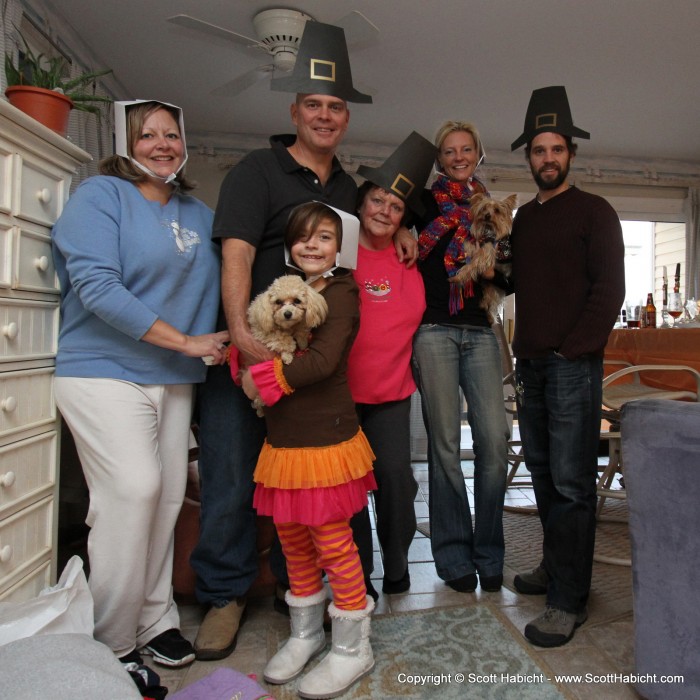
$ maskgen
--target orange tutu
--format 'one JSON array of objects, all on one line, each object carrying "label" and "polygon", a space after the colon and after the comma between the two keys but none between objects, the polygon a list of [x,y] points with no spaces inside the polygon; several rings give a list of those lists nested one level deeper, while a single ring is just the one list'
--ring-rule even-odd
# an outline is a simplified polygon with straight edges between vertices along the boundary
[{"label": "orange tutu", "polygon": [[359,430],[354,437],[340,444],[321,447],[299,448],[275,448],[265,442],[259,457],[254,476],[256,487],[253,504],[259,514],[271,516],[276,523],[292,522],[312,526],[347,519],[367,506],[367,492],[377,488],[371,465],[375,457],[363,432]]},{"label": "orange tutu", "polygon": [[362,478],[371,471],[375,456],[363,432],[360,428],[353,438],[338,444],[320,447],[294,448],[274,448],[266,440],[261,451],[253,477],[255,482],[269,488],[296,489],[324,488],[351,482]]}]

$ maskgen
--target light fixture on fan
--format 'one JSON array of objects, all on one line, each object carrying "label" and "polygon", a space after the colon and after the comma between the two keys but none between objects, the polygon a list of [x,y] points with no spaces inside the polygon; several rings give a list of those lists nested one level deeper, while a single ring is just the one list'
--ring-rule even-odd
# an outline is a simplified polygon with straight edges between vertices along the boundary
[{"label": "light fixture on fan", "polygon": [[253,24],[260,43],[264,45],[272,56],[275,70],[289,71],[293,68],[302,34],[307,20],[314,21],[312,17],[296,10],[278,9],[272,9],[259,12],[253,19]]},{"label": "light fixture on fan", "polygon": [[[297,10],[284,8],[274,8],[259,12],[253,18],[252,22],[257,38],[247,36],[184,14],[178,15],[168,18],[168,22],[190,29],[221,37],[247,48],[261,49],[270,56],[271,62],[257,67],[237,77],[212,91],[216,95],[232,97],[258,82],[271,77],[274,72],[288,72],[293,69],[300,41],[307,21],[314,21],[313,17]],[[378,28],[358,11],[353,11],[344,17],[331,23],[343,28],[349,45],[367,44],[374,40],[379,32]]]}]

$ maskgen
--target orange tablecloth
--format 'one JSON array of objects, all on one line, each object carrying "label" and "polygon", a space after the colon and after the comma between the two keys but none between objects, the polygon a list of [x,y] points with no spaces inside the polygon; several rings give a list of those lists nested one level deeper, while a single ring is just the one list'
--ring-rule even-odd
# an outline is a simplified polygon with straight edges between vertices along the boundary
[{"label": "orange tablecloth", "polygon": [[[664,329],[620,329],[611,331],[605,351],[605,360],[623,360],[635,365],[646,364],[669,364],[690,366],[700,371],[700,328],[681,328]],[[686,373],[656,373],[645,376],[644,383],[661,388],[679,388],[695,390],[696,386],[691,377]],[[621,367],[605,367],[608,374]]]}]

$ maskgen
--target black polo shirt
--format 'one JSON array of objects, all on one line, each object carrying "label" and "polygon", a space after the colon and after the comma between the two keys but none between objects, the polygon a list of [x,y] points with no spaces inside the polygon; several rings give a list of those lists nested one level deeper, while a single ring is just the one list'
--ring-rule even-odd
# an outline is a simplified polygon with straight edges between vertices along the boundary
[{"label": "black polo shirt", "polygon": [[252,272],[251,299],[266,287],[277,277],[285,272],[283,237],[289,213],[297,205],[315,200],[323,202],[350,213],[354,213],[357,188],[354,179],[344,171],[338,160],[334,156],[331,175],[324,187],[315,173],[295,160],[286,149],[296,141],[296,135],[278,135],[270,138],[271,148],[252,151],[230,170],[222,183],[214,219],[213,234],[215,238],[236,238],[247,242],[257,249]]}]

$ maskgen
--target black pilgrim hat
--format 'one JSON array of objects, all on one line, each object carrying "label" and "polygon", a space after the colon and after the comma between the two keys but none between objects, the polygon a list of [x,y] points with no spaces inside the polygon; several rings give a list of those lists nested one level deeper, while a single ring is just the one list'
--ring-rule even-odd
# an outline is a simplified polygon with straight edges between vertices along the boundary
[{"label": "black pilgrim hat", "polygon": [[550,86],[533,91],[526,114],[523,134],[510,145],[512,151],[531,140],[540,133],[549,132],[557,133],[566,136],[590,139],[590,133],[574,126],[565,86]]},{"label": "black pilgrim hat", "polygon": [[437,153],[437,149],[433,144],[414,130],[396,149],[380,167],[373,167],[360,165],[357,170],[358,174],[375,185],[399,197],[419,216],[425,212],[420,200],[423,189],[432,169]]},{"label": "black pilgrim hat", "polygon": [[307,20],[301,39],[292,74],[271,80],[271,89],[277,91],[297,93],[330,95],[346,101],[360,103],[372,103],[372,97],[358,91],[353,87],[351,71],[344,31],[342,28],[309,20]]}]

